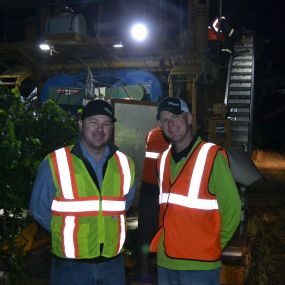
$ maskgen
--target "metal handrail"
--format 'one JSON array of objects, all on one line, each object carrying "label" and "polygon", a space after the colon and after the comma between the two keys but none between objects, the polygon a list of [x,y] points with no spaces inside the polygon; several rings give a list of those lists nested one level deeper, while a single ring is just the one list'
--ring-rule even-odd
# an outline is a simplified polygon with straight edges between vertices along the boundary
[{"label": "metal handrail", "polygon": [[248,142],[248,147],[247,151],[251,156],[253,146],[252,145],[252,141],[253,123],[253,113],[254,107],[253,109],[254,101],[254,82],[255,84],[254,77],[254,56],[255,52],[254,45],[254,36],[252,35],[253,44],[252,45],[252,66],[251,86],[250,105],[250,114],[249,123]]}]

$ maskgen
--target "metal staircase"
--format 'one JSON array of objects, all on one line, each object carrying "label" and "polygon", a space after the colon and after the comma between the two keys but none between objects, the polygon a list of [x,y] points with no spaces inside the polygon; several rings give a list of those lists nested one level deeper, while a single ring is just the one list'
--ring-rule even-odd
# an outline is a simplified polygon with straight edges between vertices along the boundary
[{"label": "metal staircase", "polygon": [[231,138],[233,146],[242,146],[246,152],[251,153],[252,143],[252,130],[253,108],[254,82],[254,51],[253,36],[250,34],[246,34],[244,44],[242,45],[234,45],[234,51],[229,62],[227,82],[226,89],[225,100],[224,102],[228,110],[228,118],[231,122]]}]

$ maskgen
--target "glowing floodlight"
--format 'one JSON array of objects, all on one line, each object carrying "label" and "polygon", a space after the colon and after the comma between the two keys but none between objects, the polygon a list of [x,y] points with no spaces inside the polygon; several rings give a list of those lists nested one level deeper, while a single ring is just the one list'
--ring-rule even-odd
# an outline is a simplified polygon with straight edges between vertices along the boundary
[{"label": "glowing floodlight", "polygon": [[122,42],[120,41],[118,42],[117,42],[113,44],[113,48],[123,48],[124,46]]},{"label": "glowing floodlight", "polygon": [[131,29],[131,36],[137,41],[143,41],[147,38],[148,34],[148,31],[145,25],[140,23],[138,23],[134,25],[133,26]]},{"label": "glowing floodlight", "polygon": [[51,56],[56,53],[59,53],[54,49],[56,48],[52,45],[47,44],[49,43],[42,43],[38,45],[40,46],[39,47],[42,51],[46,52],[48,51]]},{"label": "glowing floodlight", "polygon": [[49,51],[51,47],[50,46],[49,44],[45,43],[41,43],[40,45],[39,43],[39,48],[44,51]]}]

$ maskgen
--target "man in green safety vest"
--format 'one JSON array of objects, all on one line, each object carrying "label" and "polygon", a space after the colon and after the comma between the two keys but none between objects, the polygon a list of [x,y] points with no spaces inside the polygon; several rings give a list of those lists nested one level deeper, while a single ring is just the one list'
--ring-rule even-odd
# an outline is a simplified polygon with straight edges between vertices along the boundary
[{"label": "man in green safety vest", "polygon": [[106,101],[97,99],[89,102],[83,109],[79,124],[80,134],[78,139],[74,145],[61,148],[48,155],[43,161],[39,167],[30,202],[30,210],[35,219],[47,230],[51,232],[53,255],[51,273],[51,284],[96,284],[102,282],[106,284],[117,284],[122,285],[126,283],[125,278],[124,262],[122,253],[126,234],[126,212],[131,205],[135,194],[135,169],[133,160],[122,152],[111,142],[111,138],[116,120],[112,106]]}]

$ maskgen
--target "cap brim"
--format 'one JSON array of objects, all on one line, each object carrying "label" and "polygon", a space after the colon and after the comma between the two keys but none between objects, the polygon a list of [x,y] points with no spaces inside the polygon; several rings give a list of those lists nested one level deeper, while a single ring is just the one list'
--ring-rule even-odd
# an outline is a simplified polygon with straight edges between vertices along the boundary
[{"label": "cap brim", "polygon": [[179,115],[183,113],[185,111],[173,111],[173,109],[169,108],[164,108],[162,111],[161,109],[159,113],[158,113],[156,118],[158,122],[160,120],[160,116],[161,112],[166,111],[170,112],[176,115]]}]

